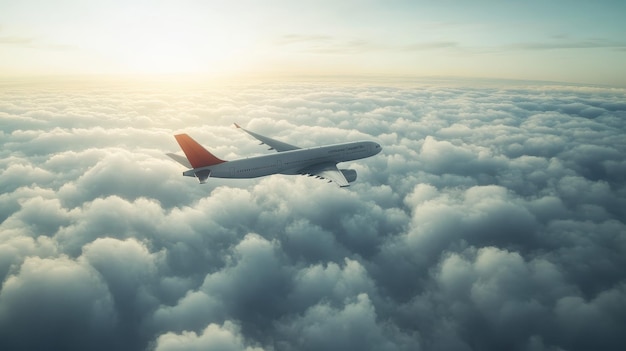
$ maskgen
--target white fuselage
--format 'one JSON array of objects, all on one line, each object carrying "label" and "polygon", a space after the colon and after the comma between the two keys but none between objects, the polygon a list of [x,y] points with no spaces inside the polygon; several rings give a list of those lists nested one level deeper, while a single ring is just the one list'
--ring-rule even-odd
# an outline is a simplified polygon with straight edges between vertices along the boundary
[{"label": "white fuselage", "polygon": [[205,167],[193,169],[182,173],[187,176],[195,176],[196,172],[210,171],[210,177],[225,178],[252,178],[275,174],[298,174],[310,166],[328,162],[333,164],[369,157],[379,153],[381,149],[380,145],[371,141],[358,141],[338,144],[285,151],[272,154],[239,159]]}]

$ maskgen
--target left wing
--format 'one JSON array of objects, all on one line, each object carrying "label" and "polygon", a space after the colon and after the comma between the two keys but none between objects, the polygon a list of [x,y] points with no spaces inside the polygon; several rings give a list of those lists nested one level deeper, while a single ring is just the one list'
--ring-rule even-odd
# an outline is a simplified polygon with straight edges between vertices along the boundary
[{"label": "left wing", "polygon": [[301,173],[319,177],[323,179],[327,179],[335,183],[341,187],[348,187],[349,183],[343,173],[337,168],[336,164],[332,163],[322,163],[320,164],[313,165],[301,170]]},{"label": "left wing", "polygon": [[235,122],[235,126],[240,129],[241,129],[255,138],[259,140],[263,144],[270,146],[269,150],[275,150],[279,152],[287,151],[299,149],[301,148],[287,143],[286,143],[267,137],[261,135],[247,130],[241,127]]}]

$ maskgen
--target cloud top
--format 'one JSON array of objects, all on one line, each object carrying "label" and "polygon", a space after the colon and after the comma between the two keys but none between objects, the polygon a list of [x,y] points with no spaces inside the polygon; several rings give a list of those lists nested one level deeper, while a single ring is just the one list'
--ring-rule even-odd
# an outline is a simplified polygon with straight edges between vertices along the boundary
[{"label": "cloud top", "polygon": [[[336,84],[318,83],[251,84],[218,89],[210,87],[176,88],[103,85],[81,89],[14,88],[0,92],[1,148],[0,153],[0,349],[136,349],[313,350],[518,349],[619,350],[624,344],[623,327],[626,316],[626,182],[624,90],[535,84],[527,86],[466,85],[462,82],[410,84]],[[230,159],[267,152],[249,137],[228,126],[234,120],[256,131],[303,147],[350,140],[373,139],[385,146],[383,154],[349,164],[360,173],[358,181],[347,191],[307,177],[279,175],[243,181],[210,179],[205,186],[181,176],[182,168],[163,154],[179,150],[172,135],[185,131],[221,158]],[[324,37],[293,37],[289,41],[326,41]]]}]

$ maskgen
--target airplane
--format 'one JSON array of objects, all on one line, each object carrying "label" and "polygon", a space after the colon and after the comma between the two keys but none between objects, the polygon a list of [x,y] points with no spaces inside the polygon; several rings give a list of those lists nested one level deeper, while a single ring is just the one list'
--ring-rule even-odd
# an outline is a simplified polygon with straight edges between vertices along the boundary
[{"label": "airplane", "polygon": [[174,136],[186,157],[172,153],[166,154],[171,158],[190,169],[183,172],[183,176],[197,177],[200,183],[204,185],[209,177],[220,178],[255,178],[275,174],[300,175],[306,175],[336,183],[339,187],[346,187],[358,177],[355,169],[338,169],[337,163],[370,157],[381,152],[382,148],[378,143],[371,141],[359,141],[306,148],[302,148],[261,135],[243,128],[235,122],[235,126],[257,139],[263,144],[269,146],[269,150],[276,150],[277,154],[271,154],[226,161],[219,158],[212,154],[187,134],[179,134]]}]

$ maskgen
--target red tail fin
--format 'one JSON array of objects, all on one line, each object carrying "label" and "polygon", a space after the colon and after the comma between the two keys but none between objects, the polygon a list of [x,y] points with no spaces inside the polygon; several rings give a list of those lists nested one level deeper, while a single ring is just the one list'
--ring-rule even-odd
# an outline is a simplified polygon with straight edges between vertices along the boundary
[{"label": "red tail fin", "polygon": [[193,168],[199,168],[217,164],[225,162],[225,161],[218,158],[212,154],[199,144],[196,141],[186,134],[174,135],[177,141]]}]

